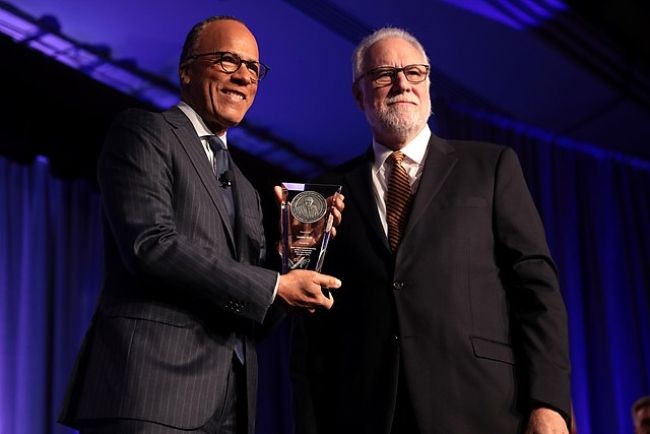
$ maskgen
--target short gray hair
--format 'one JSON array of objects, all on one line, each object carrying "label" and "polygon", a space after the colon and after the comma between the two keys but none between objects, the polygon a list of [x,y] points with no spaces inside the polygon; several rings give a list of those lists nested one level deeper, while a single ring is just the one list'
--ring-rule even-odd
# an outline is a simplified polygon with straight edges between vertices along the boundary
[{"label": "short gray hair", "polygon": [[410,33],[402,28],[392,27],[382,27],[366,37],[358,44],[353,53],[352,58],[352,63],[353,81],[355,81],[363,72],[364,61],[367,50],[378,41],[389,38],[400,38],[410,43],[421,52],[426,60],[427,64],[430,64],[429,59],[421,43]]}]

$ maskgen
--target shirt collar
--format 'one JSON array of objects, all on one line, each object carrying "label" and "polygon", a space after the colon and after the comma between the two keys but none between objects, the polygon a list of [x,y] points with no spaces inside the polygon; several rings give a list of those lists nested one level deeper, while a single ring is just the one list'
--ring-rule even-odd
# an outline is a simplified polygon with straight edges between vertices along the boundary
[{"label": "shirt collar", "polygon": [[[432,134],[429,126],[425,123],[425,127],[408,143],[400,151],[405,155],[407,159],[419,166],[423,162],[428,144]],[[373,151],[375,158],[373,166],[376,172],[382,167],[388,157],[393,151],[393,150],[379,143],[373,138]]]},{"label": "shirt collar", "polygon": [[[190,105],[183,101],[180,101],[177,106],[188,118],[192,124],[198,136],[203,139],[206,136],[210,136],[214,135],[207,126],[203,120]],[[225,132],[223,136],[217,136],[227,145],[227,137]]]}]

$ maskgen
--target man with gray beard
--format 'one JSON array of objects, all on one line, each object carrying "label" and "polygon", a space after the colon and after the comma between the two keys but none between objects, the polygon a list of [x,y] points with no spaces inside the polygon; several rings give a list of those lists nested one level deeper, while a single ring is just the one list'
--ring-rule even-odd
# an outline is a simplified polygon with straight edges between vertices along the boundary
[{"label": "man with gray beard", "polygon": [[347,211],[325,261],[325,272],[340,277],[343,284],[332,309],[300,318],[294,325],[293,368],[296,433],[342,434],[351,433],[449,434],[454,433],[566,433],[570,412],[570,368],[565,307],[558,286],[556,270],[547,248],[543,227],[525,183],[518,159],[511,148],[485,143],[444,140],[432,134],[426,122],[431,114],[429,60],[421,44],[411,34],[396,28],[382,28],[363,40],[353,54],[353,94],[369,125],[374,139],[368,152],[326,175],[319,181],[343,185]]}]

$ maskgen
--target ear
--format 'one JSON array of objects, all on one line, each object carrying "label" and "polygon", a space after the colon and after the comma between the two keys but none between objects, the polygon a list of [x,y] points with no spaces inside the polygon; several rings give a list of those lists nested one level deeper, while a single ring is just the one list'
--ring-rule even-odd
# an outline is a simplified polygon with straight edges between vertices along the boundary
[{"label": "ear", "polygon": [[190,83],[191,79],[189,71],[189,65],[185,65],[181,66],[179,70],[179,75],[181,83],[182,86],[186,86]]},{"label": "ear", "polygon": [[363,100],[363,93],[360,87],[358,82],[354,82],[352,86],[352,90],[353,96],[359,108],[363,111],[364,111]]}]

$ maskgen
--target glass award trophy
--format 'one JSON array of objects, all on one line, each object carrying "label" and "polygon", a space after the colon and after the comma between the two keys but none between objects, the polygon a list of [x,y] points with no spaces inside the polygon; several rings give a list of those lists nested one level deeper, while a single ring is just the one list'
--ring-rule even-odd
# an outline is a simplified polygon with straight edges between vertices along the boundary
[{"label": "glass award trophy", "polygon": [[281,243],[282,269],[283,273],[296,269],[306,269],[320,272],[322,267],[330,236],[333,220],[331,213],[332,202],[336,194],[341,193],[341,185],[282,183],[283,196],[281,206]]}]

